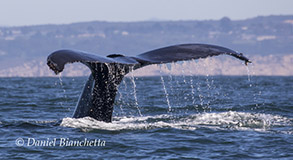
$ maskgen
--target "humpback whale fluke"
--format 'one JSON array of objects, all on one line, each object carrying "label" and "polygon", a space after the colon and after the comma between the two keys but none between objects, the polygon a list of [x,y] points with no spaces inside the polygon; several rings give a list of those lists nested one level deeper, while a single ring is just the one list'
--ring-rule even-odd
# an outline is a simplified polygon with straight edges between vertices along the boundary
[{"label": "humpback whale fluke", "polygon": [[88,116],[96,119],[100,121],[111,122],[112,118],[113,106],[118,86],[126,74],[136,69],[153,64],[158,64],[189,60],[203,58],[225,54],[233,56],[245,62],[245,64],[250,63],[249,59],[243,56],[243,54],[224,47],[214,45],[202,44],[181,44],[157,49],[131,57],[118,54],[112,54],[105,57],[95,55],[80,51],[68,50],[59,50],[52,53],[48,56],[47,61],[48,66],[57,74],[63,71],[65,64],[70,63],[79,62],[84,64],[91,70],[91,74],[88,79],[85,85],[73,115],[74,118],[80,118]]}]

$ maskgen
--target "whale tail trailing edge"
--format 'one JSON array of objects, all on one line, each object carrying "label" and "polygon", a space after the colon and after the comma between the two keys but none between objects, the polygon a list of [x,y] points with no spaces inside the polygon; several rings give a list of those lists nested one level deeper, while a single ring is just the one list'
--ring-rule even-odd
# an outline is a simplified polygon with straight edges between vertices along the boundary
[{"label": "whale tail trailing edge", "polygon": [[96,119],[100,121],[111,122],[112,118],[113,106],[118,87],[124,76],[131,71],[152,64],[158,64],[189,60],[203,58],[225,54],[233,56],[241,60],[245,61],[245,64],[250,63],[249,59],[243,56],[244,55],[230,49],[218,46],[205,44],[183,44],[181,45],[176,45],[154,50],[132,57],[125,56],[118,54],[112,54],[105,57],[95,55],[80,51],[68,50],[61,50],[54,52],[47,57],[47,65],[57,74],[63,71],[65,64],[70,63],[79,62],[84,64],[91,70],[91,74],[85,86],[77,104],[73,117],[76,118],[80,118],[88,116]]}]

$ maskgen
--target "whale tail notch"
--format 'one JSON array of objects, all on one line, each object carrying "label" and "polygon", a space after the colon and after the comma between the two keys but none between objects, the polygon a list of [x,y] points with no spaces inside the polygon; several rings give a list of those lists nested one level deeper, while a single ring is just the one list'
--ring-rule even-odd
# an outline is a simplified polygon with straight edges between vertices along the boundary
[{"label": "whale tail notch", "polygon": [[133,57],[124,56],[119,54],[111,54],[106,57],[95,55],[80,51],[68,50],[61,50],[54,52],[47,57],[47,65],[57,74],[63,71],[65,64],[70,63],[79,62],[84,64],[91,70],[91,74],[88,79],[82,92],[73,115],[74,118],[80,118],[88,116],[96,119],[100,121],[108,122],[112,122],[113,105],[118,87],[124,76],[131,71],[152,64],[159,64],[203,58],[224,54],[229,55],[244,61],[246,65],[251,62],[248,58],[244,57],[243,54],[237,52],[230,49],[218,46],[205,44],[181,44],[153,50]]}]

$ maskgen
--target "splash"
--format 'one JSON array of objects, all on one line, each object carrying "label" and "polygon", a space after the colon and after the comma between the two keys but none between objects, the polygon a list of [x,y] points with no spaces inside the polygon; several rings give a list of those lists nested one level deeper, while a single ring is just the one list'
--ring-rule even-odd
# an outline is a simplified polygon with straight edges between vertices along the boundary
[{"label": "splash", "polygon": [[[255,131],[262,132],[280,132],[288,134],[293,134],[293,118],[288,118],[277,115],[254,113],[238,112],[232,111],[227,112],[213,113],[203,113],[190,115],[186,117],[174,116],[167,114],[151,116],[131,117],[115,117],[112,123],[107,123],[95,120],[95,119],[88,117],[81,118],[77,119],[73,118],[64,118],[60,125],[66,127],[80,128],[84,131],[88,131],[96,129],[101,130],[117,131],[124,130],[148,130],[158,128],[172,128],[182,130],[195,130],[201,128],[206,128],[222,130]],[[287,128],[287,130],[281,129],[279,128]]]}]

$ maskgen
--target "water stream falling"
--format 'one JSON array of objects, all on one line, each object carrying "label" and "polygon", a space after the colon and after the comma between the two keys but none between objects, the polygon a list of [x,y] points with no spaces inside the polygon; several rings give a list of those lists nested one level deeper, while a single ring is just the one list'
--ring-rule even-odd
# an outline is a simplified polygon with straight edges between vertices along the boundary
[{"label": "water stream falling", "polygon": [[[186,76],[184,68],[186,63],[188,62],[182,62],[181,65],[182,70],[181,68],[181,74],[183,79],[184,85],[187,85]],[[184,94],[184,99],[187,100],[188,98],[188,96],[187,98]],[[187,105],[186,103],[185,105]],[[186,102],[186,101],[185,100],[185,102]]]},{"label": "water stream falling", "polygon": [[160,76],[163,87],[163,88],[165,95],[168,106],[168,112],[171,112],[171,107],[169,99],[169,95],[167,91],[164,79],[162,73],[162,65],[164,64],[159,65],[160,67]]},{"label": "water stream falling", "polygon": [[[194,104],[196,104],[195,101],[195,95],[194,97],[195,93],[193,80],[192,69],[194,68],[189,67],[189,69],[187,70],[189,70],[190,84],[192,96],[191,99],[192,97],[192,103],[195,107],[195,108],[198,112],[198,109],[196,105]],[[193,59],[191,62],[195,62]],[[190,64],[189,66],[191,66]]]},{"label": "water stream falling", "polygon": [[[205,77],[198,76],[194,76],[194,70],[196,69],[192,63],[197,63],[194,59],[193,61],[166,64],[162,64],[158,65],[160,75],[160,79],[165,97],[165,101],[168,106],[167,112],[175,111],[182,112],[179,108],[177,111],[177,107],[186,106],[193,106],[196,112],[203,110],[203,112],[211,112],[212,110],[211,105],[216,98],[214,96],[220,95],[219,90],[215,89],[213,77],[209,75],[210,71],[208,66],[205,62],[203,68],[206,74]],[[128,111],[123,106],[133,106],[125,99],[128,99],[130,95],[134,100],[135,111],[139,116],[143,116],[139,106],[137,91],[137,88],[133,71],[134,67],[130,67],[130,71],[129,78],[124,78],[120,87],[121,91],[118,90],[117,97],[118,101],[117,106],[121,110],[114,114],[126,115],[131,112],[125,113]],[[65,100],[59,104],[64,107],[64,102],[66,103],[66,90],[65,90],[61,74],[59,74],[59,83],[63,92],[63,96]],[[261,94],[261,92],[256,93],[258,94],[253,94],[253,99],[255,106],[250,109],[252,110],[256,109],[260,106],[257,102],[257,96]],[[249,86],[251,88],[253,87],[251,74],[250,68],[246,67]],[[175,68],[180,68],[180,70],[176,69],[177,73],[182,74],[179,76],[174,76],[173,78],[172,71]],[[177,92],[183,87],[187,88],[186,92]],[[112,68],[107,64],[106,65],[108,68],[109,72],[112,72]],[[186,112],[190,109],[187,108],[185,112]],[[113,77],[109,77],[110,81]],[[164,76],[166,74],[169,76]],[[129,85],[133,87],[129,87]],[[195,79],[193,78],[198,77]]]},{"label": "water stream falling", "polygon": [[[205,82],[207,87],[208,93],[207,91],[206,97],[207,101],[205,106],[204,109],[205,111],[209,110],[207,111],[211,112],[211,106],[210,108],[211,101],[210,103],[211,94],[211,90],[210,92],[211,88],[211,84],[209,79],[210,75],[209,74],[210,70],[207,69],[209,68],[206,64],[205,62],[204,65],[204,66],[206,74],[206,78]],[[208,59],[205,59],[206,62]]]},{"label": "water stream falling", "polygon": [[172,65],[173,65],[176,63],[174,62],[170,63],[165,64],[166,67],[168,71],[169,82],[169,86],[172,93],[174,93],[174,91],[173,82],[172,84],[173,80],[172,73],[171,74],[172,70]]},{"label": "water stream falling", "polygon": [[251,76],[250,71],[248,66],[246,66],[247,73],[248,83],[249,81],[249,86],[252,87],[251,78]]},{"label": "water stream falling", "polygon": [[122,115],[126,115],[127,114],[124,110],[125,105],[126,106],[130,106],[131,105],[127,102],[129,101],[124,100],[126,99],[130,96],[129,93],[131,92],[128,92],[127,82],[125,82],[129,79],[126,77],[124,78],[123,78],[122,82],[120,83],[122,83],[118,89],[117,91],[119,96],[118,95],[119,107]]},{"label": "water stream falling", "polygon": [[[123,100],[123,95],[118,89],[119,97],[118,99],[119,101],[120,102]],[[122,114],[124,114],[123,105],[123,103],[120,103],[119,108],[120,108]]]},{"label": "water stream falling", "polygon": [[[248,65],[246,66],[248,81],[250,89],[251,88],[253,88],[258,87],[254,84],[253,86],[252,79],[252,75]],[[255,107],[251,108],[251,110],[255,110],[259,108],[260,107],[257,101],[257,97],[261,95],[261,91],[259,91],[258,94],[254,93],[253,94],[253,102],[255,103]],[[253,67],[253,63],[251,66]]]},{"label": "water stream falling", "polygon": [[140,116],[142,116],[141,112],[139,108],[138,103],[136,92],[136,85],[133,73],[134,69],[133,66],[129,69],[131,69],[131,81],[133,85],[133,92],[135,101],[135,105],[137,109]]},{"label": "water stream falling", "polygon": [[201,84],[199,80],[199,79],[198,77],[198,82],[196,83],[197,87],[198,96],[200,100],[200,105],[203,106],[204,104],[204,99],[202,98],[204,98],[202,94],[201,88]]},{"label": "water stream falling", "polygon": [[[206,112],[207,108],[207,107],[204,102],[204,97],[205,99],[204,94],[204,92],[202,90],[201,78],[198,76],[197,77],[197,78],[196,87],[197,85],[196,89],[198,93],[198,97],[200,102],[200,105],[204,112]],[[198,109],[198,105],[195,105],[196,110],[198,111],[199,107]],[[205,65],[204,68],[206,69]]]},{"label": "water stream falling", "polygon": [[[67,103],[67,99],[66,90],[64,87],[63,81],[62,78],[62,73],[60,73],[58,74],[59,82],[60,86],[63,92],[63,94],[62,95],[65,100],[65,103]],[[61,100],[60,105],[61,107],[65,107],[62,101]],[[70,108],[67,109],[70,110]]]}]

